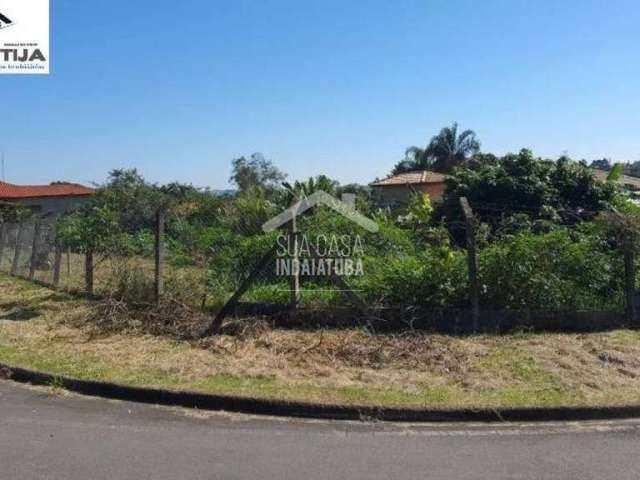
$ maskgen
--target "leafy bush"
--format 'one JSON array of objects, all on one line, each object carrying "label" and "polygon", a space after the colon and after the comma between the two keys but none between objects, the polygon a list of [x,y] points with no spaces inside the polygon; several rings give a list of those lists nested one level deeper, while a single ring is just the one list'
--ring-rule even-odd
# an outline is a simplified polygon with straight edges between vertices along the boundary
[{"label": "leafy bush", "polygon": [[482,303],[494,307],[545,309],[587,309],[620,306],[622,299],[622,265],[619,257],[601,236],[563,229],[541,235],[522,233],[507,241],[487,247],[479,253],[479,274],[482,287]]},{"label": "leafy bush", "polygon": [[465,303],[467,271],[464,252],[446,247],[435,247],[415,255],[390,256],[367,258],[365,265],[365,275],[351,283],[362,291],[369,302],[386,305],[413,305],[435,308],[460,306]]},{"label": "leafy bush", "polygon": [[[450,179],[443,203],[433,205],[421,195],[413,196],[407,211],[370,213],[380,230],[372,234],[326,207],[318,207],[300,216],[297,223],[306,236],[359,236],[363,247],[364,275],[345,279],[372,305],[411,305],[433,308],[468,306],[466,251],[453,245],[463,245],[464,233],[458,198],[466,195],[480,220],[476,235],[479,251],[479,273],[482,286],[481,299],[484,308],[579,309],[621,308],[622,302],[622,265],[616,235],[599,225],[593,216],[610,205],[627,216],[640,217],[640,208],[610,185],[595,181],[590,170],[565,158],[554,161],[537,160],[525,149],[517,155],[480,159],[469,168],[457,169]],[[168,298],[193,306],[223,304],[275,243],[278,232],[264,234],[261,229],[262,223],[289,205],[290,198],[270,180],[267,185],[248,170],[269,164],[238,162],[242,192],[224,198],[188,185],[174,184],[163,186],[149,184],[135,171],[113,171],[108,183],[100,188],[93,204],[58,221],[57,234],[64,247],[76,252],[92,251],[117,263],[107,287],[118,299],[148,302],[153,298],[153,229],[155,213],[160,206],[167,209],[167,229],[168,261],[165,283]],[[244,299],[269,303],[285,303],[289,300],[287,279],[276,277],[272,263],[266,267]],[[359,210],[372,212],[367,189],[340,185],[323,177],[290,186],[297,194],[308,194],[322,187],[336,194],[350,190],[358,194]],[[345,300],[331,289],[328,279],[306,279],[304,287],[315,290],[302,296],[307,305],[337,305]]]},{"label": "leafy bush", "polygon": [[512,225],[524,219],[529,223],[541,220],[558,224],[571,225],[594,218],[596,214],[607,207],[614,198],[616,189],[611,183],[603,183],[596,180],[592,171],[584,164],[570,161],[566,156],[555,161],[538,159],[528,150],[524,149],[518,154],[510,154],[501,158],[495,163],[486,163],[476,169],[460,168],[448,179],[445,195],[436,216],[446,219],[456,237],[461,241],[465,232],[460,227],[464,220],[459,203],[461,197],[467,197],[476,215],[494,230],[508,217],[518,215]]}]

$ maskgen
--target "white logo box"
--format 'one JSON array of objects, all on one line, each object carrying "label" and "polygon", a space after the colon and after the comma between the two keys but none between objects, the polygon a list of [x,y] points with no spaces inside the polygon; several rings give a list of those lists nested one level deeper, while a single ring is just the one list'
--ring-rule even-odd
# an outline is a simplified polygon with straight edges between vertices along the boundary
[{"label": "white logo box", "polygon": [[0,75],[7,74],[50,74],[50,40],[49,36],[50,14],[50,0],[0,0]]}]

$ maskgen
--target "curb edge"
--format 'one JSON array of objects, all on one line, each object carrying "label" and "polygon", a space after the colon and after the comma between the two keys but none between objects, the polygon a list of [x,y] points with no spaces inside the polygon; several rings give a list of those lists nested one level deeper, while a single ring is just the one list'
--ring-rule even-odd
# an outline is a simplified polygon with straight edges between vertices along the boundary
[{"label": "curb edge", "polygon": [[128,386],[114,383],[82,380],[11,366],[0,362],[0,378],[22,383],[45,386],[56,385],[73,392],[89,396],[158,405],[269,416],[332,420],[373,420],[391,422],[433,423],[438,422],[526,422],[609,420],[640,418],[640,405],[607,407],[575,407],[482,409],[409,409],[382,407],[329,405],[231,396]]}]

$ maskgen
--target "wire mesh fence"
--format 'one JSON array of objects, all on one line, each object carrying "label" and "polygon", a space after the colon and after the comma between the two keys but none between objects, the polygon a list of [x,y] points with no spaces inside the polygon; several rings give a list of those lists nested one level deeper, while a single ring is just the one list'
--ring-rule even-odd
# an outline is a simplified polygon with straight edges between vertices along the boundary
[{"label": "wire mesh fence", "polygon": [[53,285],[56,283],[56,262],[56,239],[54,224],[50,221],[35,219],[29,222],[13,223],[4,223],[0,228],[0,271]]},{"label": "wire mesh fence", "polygon": [[[36,281],[68,291],[87,292],[104,297],[115,296],[125,301],[159,305],[162,300],[176,302],[214,317],[219,314],[272,314],[307,310],[318,323],[335,317],[341,309],[364,325],[367,314],[381,318],[390,326],[395,319],[406,325],[482,322],[490,325],[497,318],[505,318],[504,323],[518,324],[515,318],[531,318],[531,312],[607,312],[619,314],[629,309],[629,299],[635,299],[635,272],[626,272],[623,252],[562,234],[548,236],[545,241],[531,244],[516,239],[505,245],[476,245],[475,254],[476,279],[471,279],[469,249],[451,248],[444,239],[430,238],[421,246],[410,242],[395,229],[382,226],[377,232],[367,232],[346,222],[328,220],[324,217],[301,216],[296,232],[286,226],[270,234],[252,232],[230,238],[221,235],[194,250],[185,250],[185,244],[197,244],[202,239],[181,230],[181,218],[149,218],[144,227],[129,234],[128,241],[136,244],[135,248],[110,247],[93,250],[70,244],[58,232],[60,218],[32,218],[19,222],[0,223],[0,272]],[[479,314],[467,315],[473,304],[473,281],[477,290]],[[631,295],[626,276],[633,275]]]}]

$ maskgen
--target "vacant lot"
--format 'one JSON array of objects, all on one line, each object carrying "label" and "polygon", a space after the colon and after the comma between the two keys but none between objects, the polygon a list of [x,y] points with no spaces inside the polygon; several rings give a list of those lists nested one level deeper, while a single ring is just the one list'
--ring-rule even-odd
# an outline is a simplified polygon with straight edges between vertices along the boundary
[{"label": "vacant lot", "polygon": [[133,385],[163,387],[259,397],[347,404],[446,407],[469,406],[488,407],[571,405],[609,405],[640,404],[640,332],[625,330],[594,334],[519,334],[507,336],[453,337],[427,334],[371,335],[359,330],[317,331],[274,330],[258,319],[242,321],[233,327],[234,334],[190,342],[169,337],[145,334],[135,327],[109,334],[95,327],[95,304],[0,275],[0,362],[86,379],[109,380]]}]

